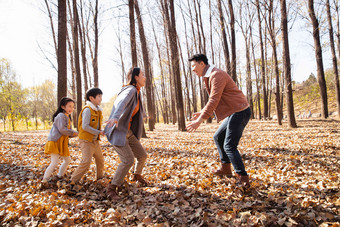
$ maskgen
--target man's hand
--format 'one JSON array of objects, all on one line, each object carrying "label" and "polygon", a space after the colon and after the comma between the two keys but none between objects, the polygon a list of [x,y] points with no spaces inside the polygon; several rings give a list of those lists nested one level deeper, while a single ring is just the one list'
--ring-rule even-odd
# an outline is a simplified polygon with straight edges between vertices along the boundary
[{"label": "man's hand", "polygon": [[105,135],[103,130],[101,131],[100,131],[99,135],[104,136]]},{"label": "man's hand", "polygon": [[189,120],[193,121],[197,119],[200,115],[202,113],[198,112],[195,112],[197,113],[193,113],[192,118]]},{"label": "man's hand", "polygon": [[201,122],[202,121],[196,120],[189,122],[186,128],[188,132],[192,132],[196,131],[196,129],[200,126]]},{"label": "man's hand", "polygon": [[108,123],[106,124],[110,127],[112,127],[115,123],[118,128],[118,120],[116,119],[111,119],[107,121],[104,123]]}]

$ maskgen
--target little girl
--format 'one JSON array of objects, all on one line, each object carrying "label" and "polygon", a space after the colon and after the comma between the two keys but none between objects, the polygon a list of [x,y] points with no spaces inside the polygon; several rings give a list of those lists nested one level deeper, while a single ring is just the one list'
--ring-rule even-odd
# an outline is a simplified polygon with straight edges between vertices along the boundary
[{"label": "little girl", "polygon": [[64,174],[71,160],[68,145],[68,141],[69,137],[73,137],[78,136],[78,132],[71,129],[71,115],[74,109],[75,102],[69,98],[65,97],[60,100],[59,106],[57,110],[53,116],[53,125],[48,137],[48,141],[45,147],[45,154],[51,154],[51,162],[45,172],[42,183],[42,187],[47,186],[47,182],[51,175],[54,170],[58,164],[59,158],[60,157],[64,160],[62,164],[59,169],[58,177],[61,178]]}]

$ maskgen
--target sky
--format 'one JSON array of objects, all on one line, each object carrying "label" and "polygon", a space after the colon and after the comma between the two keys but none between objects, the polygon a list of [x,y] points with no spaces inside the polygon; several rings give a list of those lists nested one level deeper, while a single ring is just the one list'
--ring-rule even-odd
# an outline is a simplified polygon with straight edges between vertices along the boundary
[{"label": "sky", "polygon": [[[27,0],[0,0],[0,58],[5,58],[10,61],[13,68],[17,74],[17,77],[24,87],[28,87],[41,84],[47,79],[53,80],[56,84],[57,78],[57,72],[52,68],[50,63],[44,58],[37,44],[52,42],[50,36],[48,35],[49,23],[47,16],[40,10],[41,5],[43,1]],[[114,94],[118,93],[121,87],[121,70],[114,61],[114,55],[117,54],[112,37],[116,36],[114,30],[113,26],[105,26],[100,38],[99,57],[99,86],[103,91],[103,102],[108,101]],[[301,25],[296,25],[289,36],[292,68],[292,79],[299,82],[307,79],[312,72],[316,75],[316,65],[311,34],[301,29]],[[324,69],[331,68],[331,61],[324,61]],[[325,51],[324,57],[329,55],[329,51]]]}]

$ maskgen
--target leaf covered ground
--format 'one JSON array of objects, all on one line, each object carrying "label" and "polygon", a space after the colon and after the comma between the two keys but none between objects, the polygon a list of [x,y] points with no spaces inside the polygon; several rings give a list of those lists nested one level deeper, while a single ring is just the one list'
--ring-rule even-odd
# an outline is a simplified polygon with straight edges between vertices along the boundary
[{"label": "leaf covered ground", "polygon": [[307,120],[298,122],[299,128],[290,130],[284,126],[279,127],[276,122],[251,121],[246,128],[239,147],[248,172],[251,177],[251,187],[247,189],[240,187],[235,178],[212,177],[211,171],[219,166],[218,155],[212,137],[219,124],[203,124],[195,133],[179,132],[176,126],[158,124],[154,132],[146,132],[149,138],[141,140],[149,156],[144,172],[146,180],[150,183],[150,187],[142,187],[126,178],[127,183],[120,193],[121,200],[117,202],[108,201],[102,191],[109,181],[119,162],[118,156],[106,140],[101,141],[105,159],[106,176],[96,183],[94,163],[78,187],[76,195],[68,193],[67,182],[80,160],[81,155],[77,139],[70,139],[70,148],[72,160],[64,180],[58,180],[53,176],[48,189],[39,189],[43,174],[50,161],[48,156],[43,153],[48,131],[24,132],[9,132],[0,134],[0,223],[4,226],[13,226],[17,224],[24,226],[66,225],[93,226],[109,225],[128,226],[267,226],[339,226],[340,211],[340,122],[333,120]]}]

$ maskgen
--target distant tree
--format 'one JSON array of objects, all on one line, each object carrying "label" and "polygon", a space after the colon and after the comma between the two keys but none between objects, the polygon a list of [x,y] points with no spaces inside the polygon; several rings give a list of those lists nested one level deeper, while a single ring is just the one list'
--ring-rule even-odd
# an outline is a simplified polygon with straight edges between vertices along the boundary
[{"label": "distant tree", "polygon": [[135,25],[134,8],[134,4],[135,0],[129,0],[128,4],[129,6],[129,19],[130,37],[131,54],[132,62],[132,66],[135,67],[137,66],[137,53],[136,42]]},{"label": "distant tree", "polygon": [[286,93],[287,107],[288,123],[289,127],[294,128],[298,127],[297,126],[294,113],[293,94],[292,88],[291,73],[290,52],[289,47],[288,32],[288,28],[286,4],[286,0],[280,0],[281,10],[281,24],[283,43],[283,52],[284,70],[286,85]]},{"label": "distant tree", "polygon": [[319,22],[314,10],[314,1],[312,0],[308,0],[308,12],[313,28],[313,35],[314,41],[315,55],[317,66],[317,74],[318,82],[320,87],[321,103],[322,105],[321,114],[323,118],[327,118],[328,116],[327,90],[324,72],[323,61],[321,42],[320,39]]},{"label": "distant tree", "polygon": [[[77,97],[76,104],[77,116],[78,116],[82,109],[82,86],[81,73],[80,66],[79,51],[79,47],[78,40],[79,42],[78,33],[79,21],[78,16],[77,1],[73,0],[73,6],[72,4],[73,12],[73,43],[74,59],[75,71],[76,79]],[[77,119],[78,118],[74,119],[75,125],[77,125]]]},{"label": "distant tree", "polygon": [[67,58],[66,47],[67,25],[67,13],[66,0],[58,0],[58,52],[57,56],[58,68],[58,102],[63,97],[67,96]]},{"label": "distant tree", "polygon": [[149,51],[147,46],[147,42],[144,30],[144,27],[138,3],[138,0],[135,0],[135,9],[136,15],[138,22],[139,34],[142,48],[142,52],[144,65],[144,69],[146,77],[146,86],[145,84],[146,89],[147,103],[149,129],[152,132],[155,127],[155,106],[153,96],[153,79],[152,74],[149,57]]},{"label": "distant tree", "polygon": [[334,35],[332,21],[331,9],[329,0],[326,0],[326,9],[327,13],[328,27],[330,43],[331,51],[332,55],[332,59],[334,78],[335,89],[336,95],[336,99],[338,116],[340,116],[340,95],[339,76],[337,61],[337,58],[335,48]]},{"label": "distant tree", "polygon": [[178,44],[177,41],[177,34],[175,16],[174,0],[162,0],[163,8],[166,20],[166,21],[170,43],[171,61],[172,70],[174,81],[174,85],[176,97],[176,104],[178,115],[178,130],[185,131],[185,122],[184,111],[183,98],[181,80],[180,73]]}]

